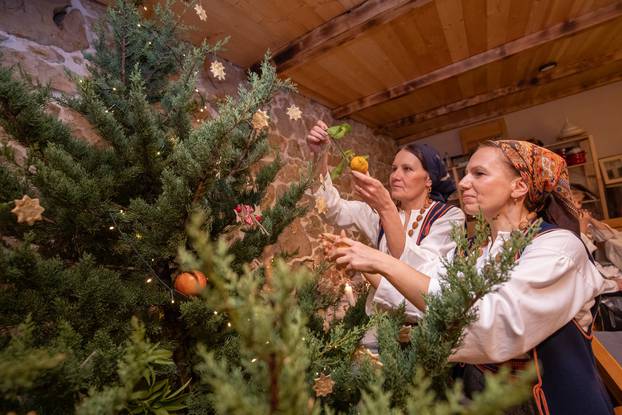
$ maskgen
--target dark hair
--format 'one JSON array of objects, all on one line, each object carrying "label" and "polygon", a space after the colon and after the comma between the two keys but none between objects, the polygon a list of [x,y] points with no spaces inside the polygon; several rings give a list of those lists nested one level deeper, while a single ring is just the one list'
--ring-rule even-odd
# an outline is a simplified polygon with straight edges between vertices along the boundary
[{"label": "dark hair", "polygon": [[411,143],[400,148],[398,151],[406,150],[407,151],[414,155],[420,162],[424,170],[429,173],[428,167],[424,157],[421,151],[416,144],[412,143]]}]

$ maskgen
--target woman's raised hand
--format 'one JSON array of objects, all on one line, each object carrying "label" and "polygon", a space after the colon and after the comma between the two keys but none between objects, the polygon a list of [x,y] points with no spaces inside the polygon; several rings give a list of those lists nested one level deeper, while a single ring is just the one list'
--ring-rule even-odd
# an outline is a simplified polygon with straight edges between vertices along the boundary
[{"label": "woman's raised hand", "polygon": [[368,175],[360,173],[361,172],[351,171],[354,179],[354,190],[367,204],[378,212],[395,207],[389,192],[380,181]]},{"label": "woman's raised hand", "polygon": [[318,120],[309,132],[307,136],[307,143],[311,151],[316,154],[322,151],[323,146],[327,144],[329,140],[328,134],[326,130],[328,127],[322,120]]},{"label": "woman's raised hand", "polygon": [[324,246],[328,248],[328,257],[338,265],[344,266],[349,270],[374,273],[379,271],[377,267],[382,257],[386,255],[375,249],[367,246],[361,243],[348,238],[342,233],[341,236],[325,233],[321,237],[328,243]]}]

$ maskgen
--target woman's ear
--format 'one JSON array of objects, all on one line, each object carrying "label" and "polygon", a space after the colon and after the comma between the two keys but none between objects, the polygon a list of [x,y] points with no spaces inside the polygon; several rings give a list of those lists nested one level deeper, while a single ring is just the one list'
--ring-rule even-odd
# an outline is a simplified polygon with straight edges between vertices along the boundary
[{"label": "woman's ear", "polygon": [[527,195],[529,191],[529,188],[527,184],[522,178],[523,177],[519,177],[515,179],[512,182],[511,187],[512,185],[511,197],[514,199],[518,199],[522,197]]},{"label": "woman's ear", "polygon": [[431,189],[433,184],[431,179],[429,175],[429,173],[426,178],[425,186]]}]

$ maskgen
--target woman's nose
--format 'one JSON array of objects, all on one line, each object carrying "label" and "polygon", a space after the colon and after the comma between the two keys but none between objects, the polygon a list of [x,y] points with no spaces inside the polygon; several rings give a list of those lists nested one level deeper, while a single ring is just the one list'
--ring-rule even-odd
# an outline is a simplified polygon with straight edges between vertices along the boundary
[{"label": "woman's nose", "polygon": [[469,188],[470,188],[471,184],[470,179],[470,174],[467,174],[461,179],[458,185],[461,191],[463,191]]}]

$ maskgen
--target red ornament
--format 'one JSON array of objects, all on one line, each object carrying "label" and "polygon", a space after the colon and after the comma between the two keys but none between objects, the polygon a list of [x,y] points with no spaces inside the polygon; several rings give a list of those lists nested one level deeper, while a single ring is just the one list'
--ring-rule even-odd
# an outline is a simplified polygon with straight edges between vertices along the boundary
[{"label": "red ornament", "polygon": [[174,285],[175,289],[183,294],[190,296],[194,296],[199,294],[206,286],[207,282],[207,278],[202,272],[198,271],[193,271],[191,272],[184,272],[178,275],[175,280]]},{"label": "red ornament", "polygon": [[257,222],[261,222],[263,219],[262,215],[255,215],[255,220],[256,218]]},{"label": "red ornament", "polygon": [[242,211],[242,207],[239,203],[238,205],[236,205],[235,209],[234,207],[235,212],[240,213]]}]

